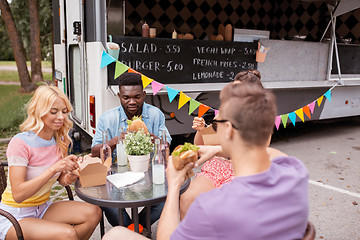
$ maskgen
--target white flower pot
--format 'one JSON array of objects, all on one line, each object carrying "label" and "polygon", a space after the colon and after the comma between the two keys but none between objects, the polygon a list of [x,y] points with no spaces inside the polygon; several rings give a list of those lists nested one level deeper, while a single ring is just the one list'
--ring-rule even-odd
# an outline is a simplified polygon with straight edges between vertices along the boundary
[{"label": "white flower pot", "polygon": [[148,171],[150,158],[150,153],[146,155],[135,156],[137,155],[128,155],[128,159],[130,164],[131,171],[134,172],[144,172]]}]

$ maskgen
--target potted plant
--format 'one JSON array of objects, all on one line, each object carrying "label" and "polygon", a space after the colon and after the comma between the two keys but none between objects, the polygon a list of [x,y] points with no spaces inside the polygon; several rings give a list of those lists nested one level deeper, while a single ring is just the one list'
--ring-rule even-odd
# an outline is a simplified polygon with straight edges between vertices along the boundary
[{"label": "potted plant", "polygon": [[136,172],[145,172],[149,169],[150,154],[153,150],[154,145],[151,140],[150,134],[142,131],[137,131],[135,132],[128,132],[125,136],[124,142],[125,146],[125,150],[128,156],[129,164],[130,162],[131,171]]}]

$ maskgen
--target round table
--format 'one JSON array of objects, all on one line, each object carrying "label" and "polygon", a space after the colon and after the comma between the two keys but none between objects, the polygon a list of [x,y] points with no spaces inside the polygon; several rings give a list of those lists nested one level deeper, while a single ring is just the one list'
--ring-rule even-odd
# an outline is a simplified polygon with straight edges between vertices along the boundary
[{"label": "round table", "polygon": [[[152,179],[152,168],[150,165],[149,171],[145,172],[145,177],[141,180],[133,184],[124,187],[118,188],[108,181],[104,185],[82,188],[79,179],[75,183],[75,191],[79,198],[89,203],[103,207],[119,208],[119,222],[123,227],[123,208],[131,208],[132,218],[133,218],[135,231],[139,232],[139,228],[138,207],[146,207],[146,226],[148,233],[148,237],[152,237],[151,236],[150,206],[157,204],[166,200],[167,192],[167,184],[166,179],[164,184],[153,184]],[[128,166],[123,167],[115,165],[111,166],[111,174],[121,173],[128,171]],[[187,179],[181,187],[180,194],[186,191],[190,183],[190,179]],[[104,227],[102,221],[101,234],[104,235]]]}]

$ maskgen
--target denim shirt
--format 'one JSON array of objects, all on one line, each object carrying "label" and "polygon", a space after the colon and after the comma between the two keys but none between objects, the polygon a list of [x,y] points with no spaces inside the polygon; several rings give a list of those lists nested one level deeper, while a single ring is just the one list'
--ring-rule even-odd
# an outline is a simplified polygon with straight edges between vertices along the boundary
[{"label": "denim shirt", "polygon": [[[102,114],[99,119],[96,127],[96,131],[92,143],[92,147],[98,144],[102,144],[102,131],[106,130],[108,135],[108,140],[116,137],[120,128],[127,129],[127,122],[128,118],[124,111],[123,107],[120,104],[120,106],[109,110]],[[150,133],[152,133],[159,137],[162,130],[166,130],[166,134],[167,140],[170,145],[171,141],[171,137],[165,125],[165,117],[163,113],[157,107],[144,103],[142,109],[142,113],[141,118],[144,122],[148,129]],[[116,157],[116,151],[113,151],[112,155],[113,159]]]}]

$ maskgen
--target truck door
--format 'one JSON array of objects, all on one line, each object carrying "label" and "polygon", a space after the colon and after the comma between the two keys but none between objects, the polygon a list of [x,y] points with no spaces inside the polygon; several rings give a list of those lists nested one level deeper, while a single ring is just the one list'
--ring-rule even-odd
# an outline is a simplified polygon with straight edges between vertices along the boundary
[{"label": "truck door", "polygon": [[76,124],[85,127],[86,119],[86,81],[85,60],[84,15],[84,6],[81,0],[73,1],[75,0],[65,0],[66,8],[66,26],[67,24],[66,32],[67,44],[66,49],[67,53],[68,77],[68,90],[69,98],[73,106],[74,110],[72,114],[72,117]]}]

